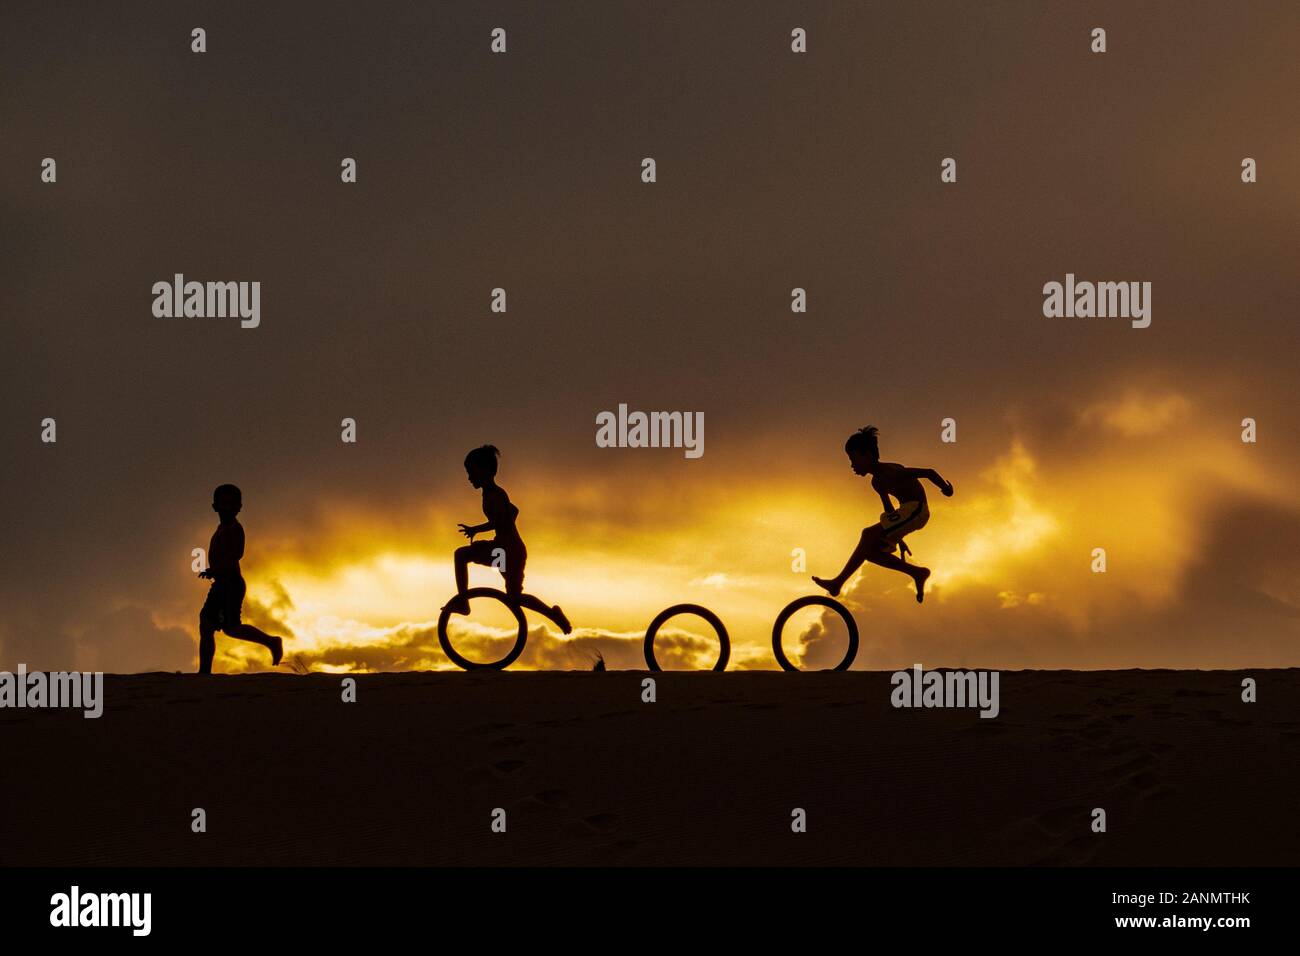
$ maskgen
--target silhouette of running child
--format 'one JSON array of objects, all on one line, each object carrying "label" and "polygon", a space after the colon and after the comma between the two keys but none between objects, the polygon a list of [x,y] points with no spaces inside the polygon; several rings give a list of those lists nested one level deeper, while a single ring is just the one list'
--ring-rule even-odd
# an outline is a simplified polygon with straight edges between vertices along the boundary
[{"label": "silhouette of running child", "polygon": [[[475,563],[498,568],[503,575],[507,596],[519,606],[540,613],[554,623],[566,634],[572,631],[571,623],[558,605],[548,606],[535,597],[522,592],[527,550],[515,522],[520,510],[512,504],[505,490],[495,483],[499,453],[495,446],[485,445],[471,450],[463,461],[469,481],[474,488],[482,489],[482,506],[487,522],[473,526],[459,524],[459,531],[470,539],[470,544],[457,549],[454,554],[457,595],[444,607],[457,614],[469,614],[469,603],[465,596],[468,580],[468,563]],[[475,542],[474,536],[488,531],[494,532],[494,538]]]},{"label": "silhouette of running child", "polygon": [[210,674],[215,653],[215,631],[220,630],[232,637],[263,645],[271,651],[273,666],[278,665],[283,653],[283,638],[268,635],[252,625],[242,623],[240,617],[246,587],[239,564],[244,552],[245,537],[243,529],[236,517],[242,508],[242,493],[234,484],[222,484],[214,490],[212,508],[219,514],[220,522],[210,541],[208,556],[209,567],[197,576],[212,580],[207,598],[200,612],[199,673]]},{"label": "silhouette of running child", "polygon": [[[926,495],[919,479],[926,478],[946,496],[953,495],[953,486],[932,469],[909,468],[896,463],[879,461],[878,430],[873,426],[867,426],[850,436],[844,446],[854,473],[860,476],[872,475],[872,488],[878,493],[885,510],[879,523],[863,530],[860,540],[841,572],[835,578],[825,579],[814,576],[811,580],[835,597],[847,581],[865,561],[905,573],[914,580],[917,603],[923,602],[925,584],[931,572],[928,568],[907,563],[901,555],[911,554],[903,537],[925,526],[929,518]],[[899,501],[897,508],[891,502],[891,496]],[[900,551],[900,557],[894,557],[895,549]]]}]

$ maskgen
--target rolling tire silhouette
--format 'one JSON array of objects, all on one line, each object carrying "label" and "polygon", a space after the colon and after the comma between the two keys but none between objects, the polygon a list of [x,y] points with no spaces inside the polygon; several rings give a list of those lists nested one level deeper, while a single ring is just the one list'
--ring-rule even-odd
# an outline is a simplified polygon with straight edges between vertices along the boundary
[{"label": "rolling tire silhouette", "polygon": [[729,637],[725,627],[719,617],[707,608],[694,604],[679,604],[670,607],[659,613],[652,621],[647,630],[644,643],[644,653],[647,665],[651,671],[658,672],[662,670],[655,657],[653,643],[658,631],[667,620],[676,615],[687,613],[694,614],[704,619],[715,629],[720,641],[720,653],[718,661],[713,667],[713,671],[724,671],[729,658],[730,648]]},{"label": "rolling tire silhouette", "polygon": [[512,611],[518,623],[518,633],[516,641],[510,652],[499,661],[483,663],[471,661],[459,654],[452,646],[447,634],[447,625],[452,613],[449,609],[444,607],[440,614],[437,626],[439,642],[444,653],[458,666],[465,670],[497,669],[504,670],[518,658],[524,649],[527,637],[527,626],[522,609],[516,604],[512,604],[505,593],[496,589],[479,587],[469,589],[464,593],[467,600],[479,597],[492,598],[501,602]]},{"label": "rolling tire silhouette", "polygon": [[801,609],[811,606],[822,606],[836,611],[845,622],[848,634],[848,647],[844,658],[833,670],[840,671],[849,669],[858,652],[859,636],[856,623],[846,608],[838,601],[827,596],[812,595],[795,599],[781,611],[773,625],[772,643],[775,658],[784,671],[800,671],[787,658],[782,647],[782,636],[784,627],[791,616]]}]

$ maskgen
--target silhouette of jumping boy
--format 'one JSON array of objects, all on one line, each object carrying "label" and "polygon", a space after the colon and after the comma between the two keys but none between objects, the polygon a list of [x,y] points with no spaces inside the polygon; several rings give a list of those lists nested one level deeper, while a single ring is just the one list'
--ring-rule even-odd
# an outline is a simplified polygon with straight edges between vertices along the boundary
[{"label": "silhouette of jumping boy", "polygon": [[198,575],[212,581],[207,598],[200,612],[199,673],[210,674],[215,653],[215,631],[220,630],[232,637],[263,645],[271,651],[273,666],[278,665],[284,652],[282,638],[268,635],[252,625],[242,623],[240,617],[246,587],[239,564],[244,552],[244,531],[236,517],[242,508],[241,490],[233,484],[222,484],[214,490],[212,508],[220,516],[220,522],[210,541],[208,555],[209,567]]},{"label": "silhouette of jumping boy", "polygon": [[[467,589],[469,562],[498,568],[503,575],[507,596],[519,606],[542,614],[568,634],[573,628],[559,605],[547,606],[534,596],[523,594],[522,590],[527,551],[516,525],[519,509],[512,504],[505,490],[495,483],[499,453],[495,446],[485,445],[471,450],[463,461],[471,487],[482,489],[482,506],[487,522],[473,526],[458,524],[460,532],[470,539],[470,544],[457,549],[454,554],[457,595],[444,607],[457,614],[469,614],[469,605],[465,593]],[[476,534],[493,531],[494,538],[481,541],[473,541]]]},{"label": "silhouette of jumping boy", "polygon": [[[923,477],[935,485],[946,496],[953,495],[953,486],[932,469],[908,468],[899,464],[879,461],[877,428],[868,426],[850,436],[844,446],[854,473],[860,476],[872,475],[872,488],[878,493],[885,510],[879,523],[863,530],[860,540],[840,574],[830,580],[813,576],[814,582],[835,597],[864,561],[905,573],[914,580],[917,603],[923,602],[925,582],[932,572],[927,568],[907,563],[901,555],[910,554],[904,536],[924,526],[929,518],[926,496],[920,481]],[[897,508],[890,501],[891,496],[899,501]],[[900,550],[900,556],[894,557],[894,550]]]}]

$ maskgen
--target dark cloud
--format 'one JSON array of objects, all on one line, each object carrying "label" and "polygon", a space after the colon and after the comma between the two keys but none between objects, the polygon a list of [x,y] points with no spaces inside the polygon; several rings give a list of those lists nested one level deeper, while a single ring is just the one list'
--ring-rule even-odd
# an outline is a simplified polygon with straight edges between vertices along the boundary
[{"label": "dark cloud", "polygon": [[122,673],[193,670],[197,659],[197,646],[195,637],[178,627],[159,627],[148,609],[136,606],[125,606],[105,614],[78,637],[76,658],[79,669]]}]

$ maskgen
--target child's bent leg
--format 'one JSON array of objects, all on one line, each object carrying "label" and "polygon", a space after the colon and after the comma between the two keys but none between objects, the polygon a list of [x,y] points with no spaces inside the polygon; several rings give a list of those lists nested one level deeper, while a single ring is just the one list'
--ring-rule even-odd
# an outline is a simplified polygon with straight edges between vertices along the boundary
[{"label": "child's bent leg", "polygon": [[813,576],[814,582],[829,592],[830,596],[836,596],[848,580],[864,562],[881,553],[879,539],[881,530],[878,524],[863,530],[858,543],[841,572],[835,578],[825,579]]},{"label": "child's bent leg", "polygon": [[458,595],[463,595],[468,588],[468,565],[471,559],[471,549],[468,545],[457,549],[454,554],[455,581]]},{"label": "child's bent leg", "polygon": [[929,569],[916,565],[910,564],[898,557],[894,556],[892,552],[877,551],[866,558],[869,562],[907,574],[913,579],[916,589],[918,604],[923,601],[925,583],[931,573]]},{"label": "child's bent leg", "polygon": [[266,647],[271,651],[273,666],[278,665],[283,654],[283,643],[280,637],[272,636],[251,625],[242,623],[225,628],[224,632],[231,637],[259,644]]},{"label": "child's bent leg", "polygon": [[199,667],[198,674],[210,674],[215,653],[215,626],[201,615],[200,620]]},{"label": "child's bent leg", "polygon": [[542,615],[555,624],[566,634],[572,632],[572,626],[567,617],[558,605],[546,605],[539,599],[531,595],[523,594],[512,595],[521,608],[531,610]]},{"label": "child's bent leg", "polygon": [[454,553],[454,566],[457,594],[441,610],[451,609],[452,613],[463,614],[469,614],[469,604],[464,595],[468,587],[468,565],[471,560],[472,547],[464,546],[457,549]]},{"label": "child's bent leg", "polygon": [[572,627],[567,617],[558,605],[548,606],[534,596],[523,593],[523,567],[522,562],[510,572],[503,571],[506,592],[509,599],[522,609],[531,610],[542,615],[559,627],[564,634],[572,632]]},{"label": "child's bent leg", "polygon": [[874,564],[911,575],[915,567],[892,553],[878,549],[866,556],[865,560]]}]

